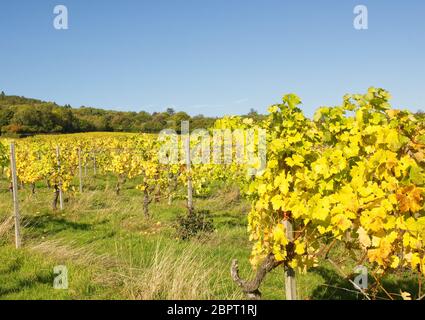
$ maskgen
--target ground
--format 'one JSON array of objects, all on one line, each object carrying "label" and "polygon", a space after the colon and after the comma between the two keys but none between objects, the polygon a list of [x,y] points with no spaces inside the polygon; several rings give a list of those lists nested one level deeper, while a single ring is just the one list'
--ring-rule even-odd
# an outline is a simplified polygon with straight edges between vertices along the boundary
[{"label": "ground", "polygon": [[[195,206],[200,209],[208,209],[213,217],[215,232],[187,241],[178,240],[174,227],[176,216],[186,211],[183,193],[169,205],[165,198],[151,204],[151,219],[146,219],[142,212],[142,193],[135,188],[137,181],[127,181],[119,196],[114,193],[115,177],[107,174],[95,175],[86,173],[84,194],[71,190],[65,193],[65,210],[55,212],[50,208],[54,193],[43,183],[38,183],[35,195],[27,185],[19,191],[22,226],[23,247],[18,250],[14,247],[11,194],[5,176],[0,181],[0,299],[241,299],[245,298],[230,276],[230,267],[232,259],[238,258],[242,277],[247,278],[253,275],[249,261],[250,245],[246,228],[250,204],[240,197],[233,187],[224,185],[215,186],[209,196],[195,199]],[[355,299],[362,298],[340,274],[324,261],[321,266],[297,277],[297,288],[300,299]],[[283,268],[278,268],[268,275],[261,288],[263,299],[285,299]],[[68,290],[54,289],[54,266],[63,265],[68,268],[69,286]],[[407,288],[412,285],[407,278],[401,285]],[[342,268],[349,273],[352,267],[348,264]],[[400,286],[399,279],[388,281]]]}]

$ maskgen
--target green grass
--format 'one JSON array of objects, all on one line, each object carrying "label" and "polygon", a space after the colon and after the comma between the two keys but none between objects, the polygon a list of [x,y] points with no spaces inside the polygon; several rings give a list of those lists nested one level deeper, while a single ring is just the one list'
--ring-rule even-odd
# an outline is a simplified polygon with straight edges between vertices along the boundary
[{"label": "green grass", "polygon": [[[32,195],[28,187],[19,192],[22,221],[23,248],[16,250],[13,244],[13,229],[0,235],[0,299],[240,299],[244,297],[230,277],[230,266],[232,259],[238,258],[242,276],[246,278],[253,275],[249,262],[250,246],[246,229],[246,216],[249,211],[249,204],[235,196],[230,187],[216,186],[209,197],[195,198],[195,206],[200,209],[209,209],[213,216],[215,233],[188,241],[178,241],[173,225],[177,215],[186,213],[183,192],[170,206],[165,199],[151,205],[152,219],[145,219],[142,210],[142,197],[140,192],[134,188],[138,181],[127,181],[118,197],[114,192],[115,178],[110,175],[87,176],[84,194],[70,191],[65,194],[65,211],[53,211],[50,207],[53,194],[43,183],[37,184],[36,194]],[[353,289],[327,262],[305,274],[297,277],[298,292],[301,299],[351,299],[362,298],[358,294],[340,288]],[[277,268],[268,275],[261,288],[264,299],[284,299],[283,268]],[[12,204],[7,181],[3,178],[0,182],[0,226],[12,214]],[[68,269],[69,290],[53,289],[53,267],[64,264]],[[389,280],[398,285],[399,278]],[[410,285],[407,278],[406,287]]]}]

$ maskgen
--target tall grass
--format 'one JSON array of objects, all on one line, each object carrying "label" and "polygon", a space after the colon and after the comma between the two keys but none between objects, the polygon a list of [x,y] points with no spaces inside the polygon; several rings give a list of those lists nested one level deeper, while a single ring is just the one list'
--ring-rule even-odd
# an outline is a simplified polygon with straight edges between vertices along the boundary
[{"label": "tall grass", "polygon": [[230,285],[229,271],[218,261],[202,252],[197,245],[192,244],[188,244],[181,250],[169,244],[165,245],[158,243],[151,255],[143,255],[141,261],[128,260],[128,264],[119,268],[117,275],[121,278],[125,294],[132,299],[169,299],[178,300],[221,299],[241,299],[242,296],[238,289]]}]

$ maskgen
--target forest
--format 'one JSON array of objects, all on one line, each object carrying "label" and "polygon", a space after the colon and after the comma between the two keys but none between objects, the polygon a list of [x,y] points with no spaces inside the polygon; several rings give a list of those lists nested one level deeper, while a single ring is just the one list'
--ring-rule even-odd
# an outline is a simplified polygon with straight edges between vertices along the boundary
[{"label": "forest", "polygon": [[[180,121],[189,121],[191,129],[208,128],[214,124],[216,118],[199,115],[191,116],[185,112],[178,112],[171,108],[164,108],[165,112],[155,112],[151,113],[144,111],[135,112],[106,110],[83,106],[75,109],[68,104],[61,106],[53,102],[48,102],[24,97],[7,95],[1,90],[0,97],[0,125],[1,135],[22,137],[37,134],[49,134],[91,132],[132,132],[157,133],[164,129],[173,129],[180,133]],[[254,109],[247,115],[252,118],[261,118]]]}]

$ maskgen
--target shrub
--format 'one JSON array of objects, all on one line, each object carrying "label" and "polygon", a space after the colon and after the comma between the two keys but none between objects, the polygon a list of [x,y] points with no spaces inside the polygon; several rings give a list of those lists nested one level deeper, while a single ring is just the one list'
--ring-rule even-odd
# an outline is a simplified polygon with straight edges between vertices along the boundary
[{"label": "shrub", "polygon": [[209,210],[194,210],[191,214],[177,217],[177,221],[175,226],[177,233],[178,238],[183,240],[187,240],[202,233],[209,233],[214,231],[214,227],[211,215]]}]

